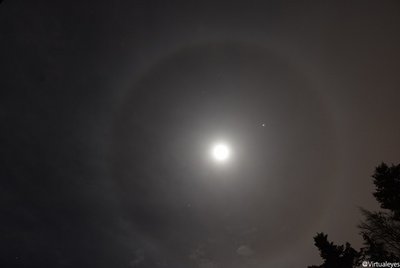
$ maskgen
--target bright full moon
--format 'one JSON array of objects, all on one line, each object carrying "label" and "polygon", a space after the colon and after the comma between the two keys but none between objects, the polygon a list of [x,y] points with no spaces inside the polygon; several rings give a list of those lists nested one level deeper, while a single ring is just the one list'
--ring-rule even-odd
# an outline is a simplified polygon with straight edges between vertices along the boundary
[{"label": "bright full moon", "polygon": [[230,155],[230,151],[229,147],[225,144],[220,143],[215,145],[214,146],[212,149],[212,155],[215,160],[219,162],[223,162],[229,159]]}]

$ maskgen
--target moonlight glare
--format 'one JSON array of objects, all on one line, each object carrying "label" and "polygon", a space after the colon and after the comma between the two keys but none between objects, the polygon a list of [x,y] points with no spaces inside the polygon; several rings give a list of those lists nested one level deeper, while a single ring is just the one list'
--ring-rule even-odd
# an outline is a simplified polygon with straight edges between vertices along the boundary
[{"label": "moonlight glare", "polygon": [[229,146],[224,143],[217,143],[212,147],[212,151],[211,151],[213,159],[218,162],[226,162],[230,157],[231,152]]}]

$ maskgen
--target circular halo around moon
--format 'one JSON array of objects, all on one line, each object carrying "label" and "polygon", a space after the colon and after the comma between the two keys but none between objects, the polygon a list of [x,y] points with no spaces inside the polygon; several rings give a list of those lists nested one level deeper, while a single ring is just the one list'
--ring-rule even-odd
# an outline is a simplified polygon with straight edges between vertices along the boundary
[{"label": "circular halo around moon", "polygon": [[[187,247],[196,247],[203,237],[219,237],[217,252],[232,245],[230,241],[243,238],[243,233],[252,239],[252,248],[266,257],[277,256],[300,239],[309,239],[310,232],[324,214],[329,200],[335,193],[332,186],[337,165],[334,124],[321,98],[300,71],[268,49],[254,45],[230,43],[212,43],[183,48],[151,67],[146,74],[137,81],[116,117],[112,148],[114,180],[123,198],[121,202],[125,211],[129,211],[127,218],[141,235],[149,237],[163,248],[174,247],[173,253],[182,257]],[[228,149],[216,146],[219,140],[209,140],[220,133],[230,137]],[[229,164],[229,172],[216,172],[207,165],[211,162]],[[226,188],[216,187],[220,180],[206,180],[215,176],[230,176]],[[181,205],[190,202],[190,209],[183,210]],[[184,248],[175,248],[176,244],[189,245]],[[260,128],[259,121],[269,123]],[[172,230],[181,230],[178,237]]]}]

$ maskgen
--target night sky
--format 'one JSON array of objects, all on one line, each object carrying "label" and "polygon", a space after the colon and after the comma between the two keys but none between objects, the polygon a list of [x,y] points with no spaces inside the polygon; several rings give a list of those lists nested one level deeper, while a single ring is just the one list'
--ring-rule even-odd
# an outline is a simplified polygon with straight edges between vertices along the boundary
[{"label": "night sky", "polygon": [[[321,262],[312,238],[318,232],[326,232],[332,240],[341,243],[348,241],[357,249],[362,245],[356,225],[361,221],[359,206],[376,210],[371,175],[380,162],[400,163],[400,4],[396,1],[313,2],[221,1],[214,3],[183,1],[6,1],[0,3],[0,146],[1,150],[0,187],[0,267],[58,267],[219,268],[304,267]],[[212,156],[213,145],[224,144],[231,154],[221,161]]]}]

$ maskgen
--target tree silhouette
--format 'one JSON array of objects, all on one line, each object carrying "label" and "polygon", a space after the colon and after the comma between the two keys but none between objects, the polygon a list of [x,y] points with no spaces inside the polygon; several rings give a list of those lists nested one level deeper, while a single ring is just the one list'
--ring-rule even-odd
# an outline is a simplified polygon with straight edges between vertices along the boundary
[{"label": "tree silhouette", "polygon": [[376,192],[372,194],[375,195],[374,196],[380,204],[381,208],[390,210],[392,213],[396,221],[400,220],[400,165],[392,165],[389,167],[384,163],[380,163],[382,164],[377,167],[373,176],[376,188]]},{"label": "tree silhouette", "polygon": [[377,167],[373,176],[376,190],[373,194],[384,211],[376,212],[372,212],[364,209],[360,209],[366,219],[359,225],[360,232],[364,240],[364,246],[361,250],[364,259],[375,261],[400,261],[400,165],[393,165],[389,167],[383,163]]},{"label": "tree silhouette", "polygon": [[345,244],[345,246],[341,245],[340,246],[336,245],[332,242],[329,242],[326,234],[322,233],[318,233],[314,238],[315,243],[314,243],[320,252],[320,256],[323,258],[324,262],[319,266],[309,266],[309,268],[318,268],[316,267],[325,268],[334,268],[338,267],[345,268],[351,268],[355,265],[358,265],[358,261],[359,253],[348,243]]},{"label": "tree silhouette", "polygon": [[373,194],[383,211],[376,212],[372,212],[362,208],[360,209],[365,219],[358,226],[364,241],[364,246],[358,252],[348,243],[338,246],[333,243],[328,241],[327,236],[323,233],[319,233],[314,237],[315,245],[320,252],[323,262],[320,266],[309,266],[309,268],[337,268],[358,267],[361,261],[367,260],[377,262],[400,262],[400,164],[388,166],[382,162],[375,170],[373,177],[376,190]]}]

